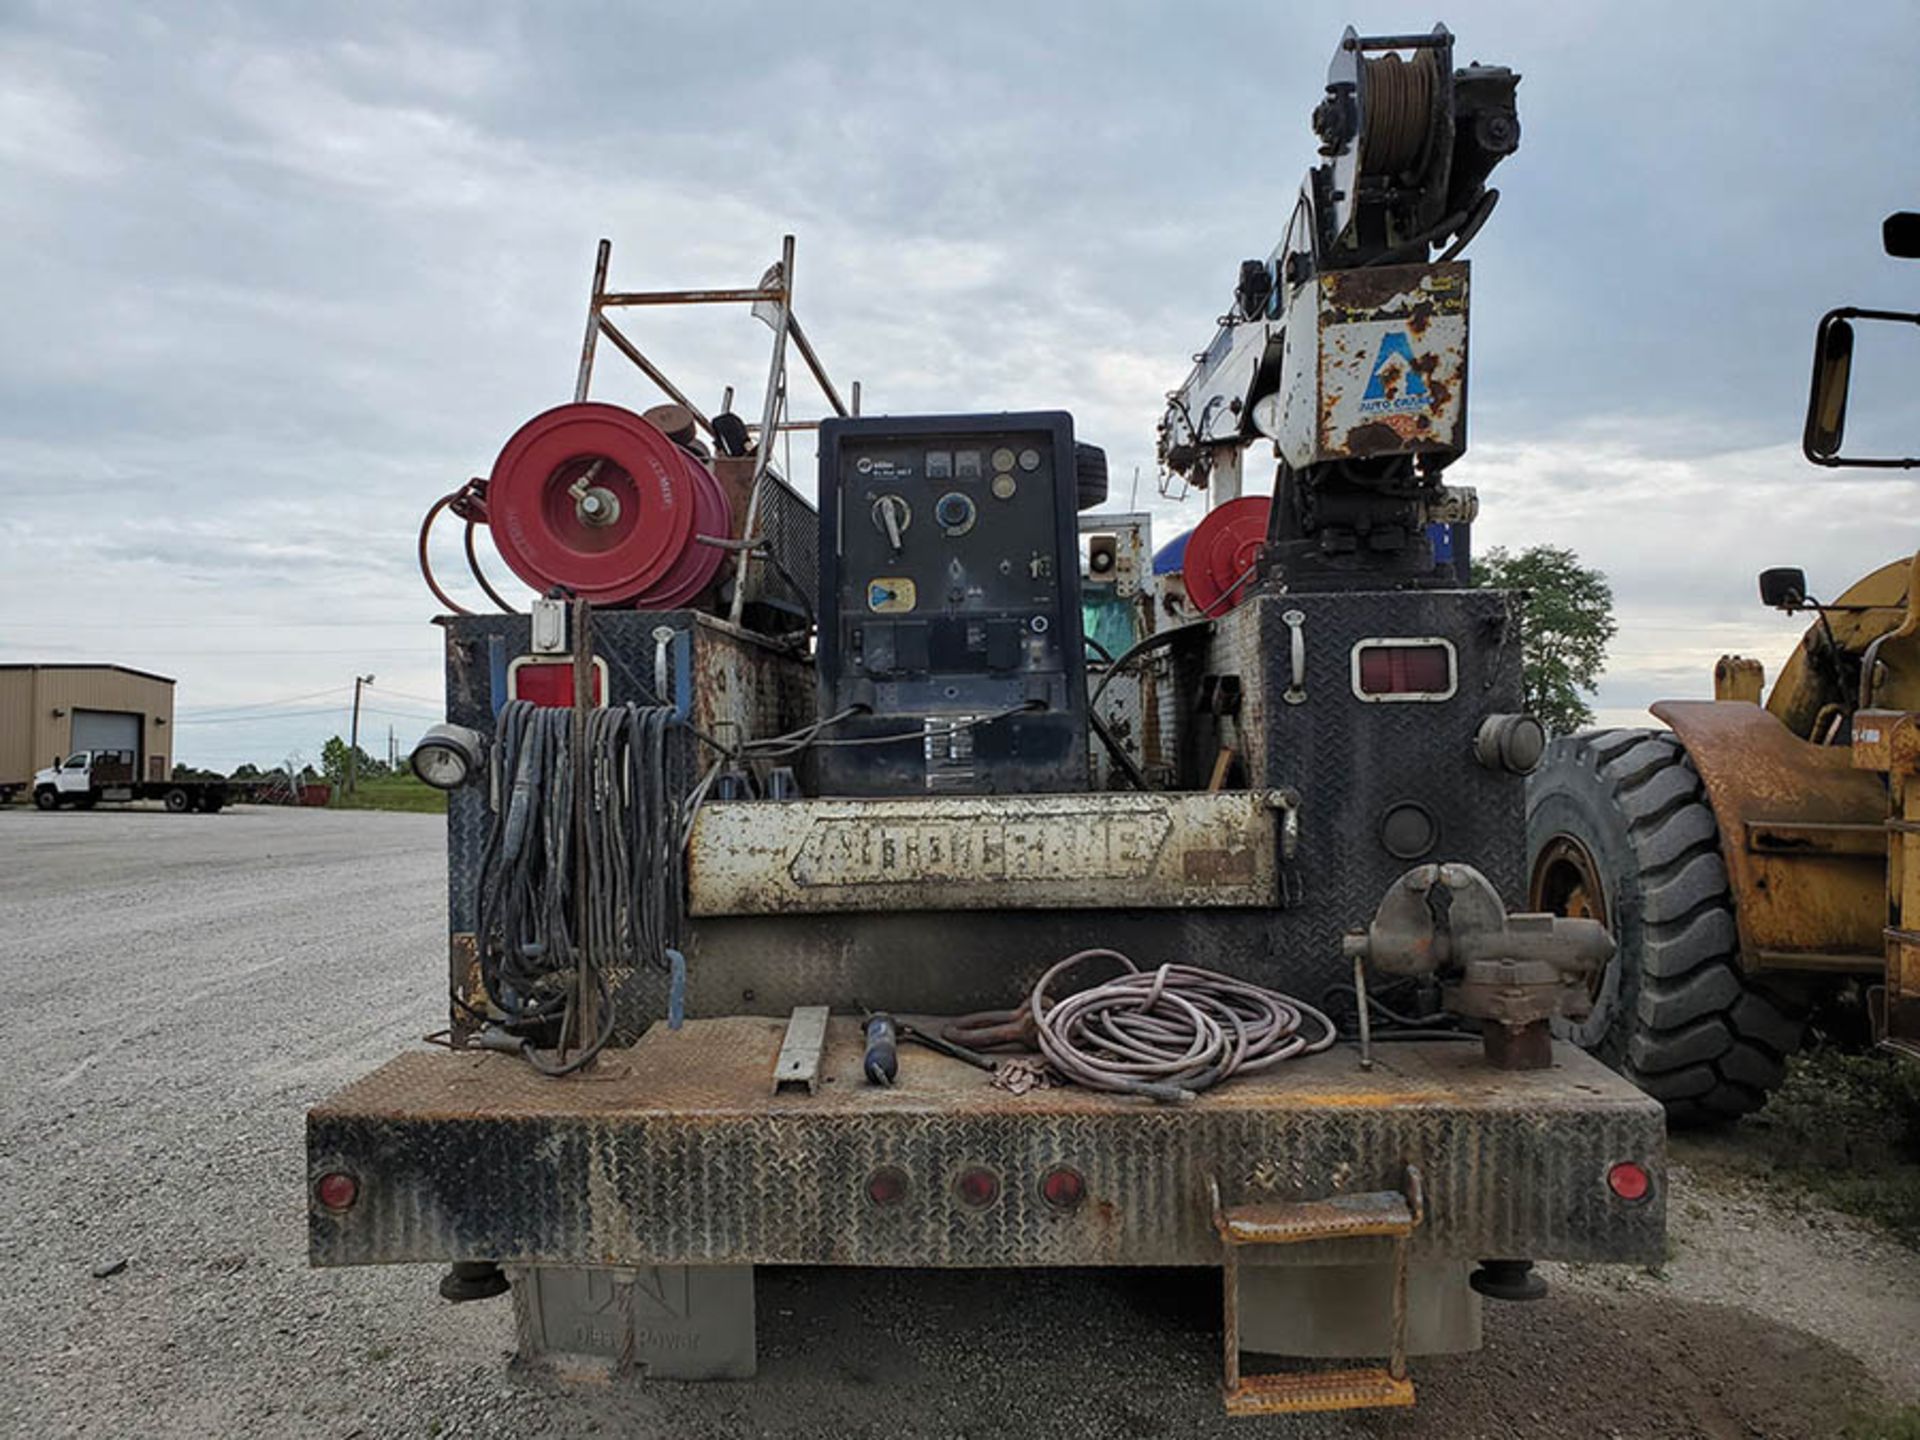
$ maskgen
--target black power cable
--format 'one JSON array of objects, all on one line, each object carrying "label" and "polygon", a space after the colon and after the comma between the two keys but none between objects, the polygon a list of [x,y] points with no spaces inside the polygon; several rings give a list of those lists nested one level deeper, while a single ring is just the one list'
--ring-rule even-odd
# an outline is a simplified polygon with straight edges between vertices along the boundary
[{"label": "black power cable", "polygon": [[[566,1074],[587,1064],[615,1033],[612,972],[648,965],[666,969],[684,908],[684,873],[678,858],[682,814],[672,786],[674,715],[665,707],[620,706],[597,710],[588,718],[585,854],[576,854],[572,710],[512,700],[499,713],[492,771],[497,807],[481,863],[475,925],[482,983],[496,1013],[486,1017],[507,1031],[508,1044],[546,1074]],[[591,1035],[584,1034],[579,958],[583,938],[599,1017]],[[571,1059],[553,1066],[536,1053],[558,1030],[576,1037]],[[585,933],[573,908],[575,865],[587,869]]]}]

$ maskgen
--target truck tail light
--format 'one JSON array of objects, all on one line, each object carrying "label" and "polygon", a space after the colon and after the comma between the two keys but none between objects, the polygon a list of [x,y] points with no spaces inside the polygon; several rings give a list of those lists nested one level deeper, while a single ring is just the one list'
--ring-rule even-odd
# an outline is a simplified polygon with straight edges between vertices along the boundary
[{"label": "truck tail light", "polygon": [[1452,697],[1457,687],[1454,646],[1443,638],[1375,638],[1358,641],[1352,649],[1351,680],[1354,695],[1364,701],[1441,701]]},{"label": "truck tail light", "polygon": [[884,1166],[872,1172],[866,1183],[867,1198],[874,1205],[884,1207],[899,1204],[905,1197],[909,1187],[908,1177],[902,1170],[891,1166]]},{"label": "truck tail light", "polygon": [[1085,1184],[1083,1176],[1070,1166],[1059,1166],[1047,1172],[1041,1182],[1041,1192],[1044,1200],[1055,1209],[1066,1210],[1077,1207],[1085,1197]]},{"label": "truck tail light", "polygon": [[991,1170],[975,1167],[962,1172],[957,1181],[957,1190],[961,1201],[972,1208],[982,1208],[992,1203],[997,1198],[1000,1180]]},{"label": "truck tail light", "polygon": [[338,1211],[348,1210],[356,1203],[359,1192],[359,1183],[356,1177],[346,1172],[330,1172],[321,1176],[315,1186],[315,1195],[321,1205],[329,1210]]},{"label": "truck tail light", "polygon": [[1615,1164],[1608,1170],[1607,1181],[1610,1189],[1621,1201],[1638,1202],[1647,1198],[1652,1186],[1651,1177],[1645,1168],[1633,1161],[1623,1161]]}]

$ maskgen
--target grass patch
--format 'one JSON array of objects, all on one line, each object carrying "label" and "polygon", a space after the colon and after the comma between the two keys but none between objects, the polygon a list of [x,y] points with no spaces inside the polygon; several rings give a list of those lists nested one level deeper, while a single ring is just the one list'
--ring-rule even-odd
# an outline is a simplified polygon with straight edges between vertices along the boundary
[{"label": "grass patch", "polygon": [[426,785],[410,773],[396,776],[361,778],[354,793],[347,794],[337,787],[332,802],[332,808],[348,809],[400,811],[426,813],[446,813],[447,793]]},{"label": "grass patch", "polygon": [[[1790,1060],[1787,1080],[1764,1108],[1721,1135],[1685,1142],[1711,1162],[1720,1163],[1784,1189],[1809,1194],[1830,1207],[1878,1225],[1908,1245],[1920,1250],[1920,1065],[1884,1052],[1851,1054],[1823,1046]],[[1861,1431],[1862,1435],[1910,1436],[1920,1440],[1920,1428]]]},{"label": "grass patch", "polygon": [[1920,1440],[1920,1407],[1909,1406],[1896,1409],[1855,1416],[1848,1421],[1841,1432],[1842,1440]]}]

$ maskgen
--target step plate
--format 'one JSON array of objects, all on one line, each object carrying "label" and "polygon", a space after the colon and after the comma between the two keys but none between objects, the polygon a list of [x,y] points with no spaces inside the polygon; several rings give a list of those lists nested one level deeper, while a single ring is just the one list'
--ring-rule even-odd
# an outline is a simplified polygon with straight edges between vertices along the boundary
[{"label": "step plate", "polygon": [[[1653,1263],[1664,1254],[1664,1125],[1660,1106],[1580,1052],[1556,1048],[1553,1068],[1528,1073],[1490,1070],[1472,1044],[1383,1046],[1370,1073],[1347,1046],[1232,1081],[1178,1108],[1073,1088],[1006,1094],[980,1070],[917,1046],[901,1047],[898,1084],[879,1090],[862,1079],[860,1027],[851,1016],[830,1021],[815,1094],[769,1091],[786,1018],[743,1016],[690,1021],[677,1033],[660,1026],[576,1078],[546,1079],[512,1055],[444,1050],[405,1055],[312,1109],[308,1118],[309,1186],[333,1169],[359,1177],[359,1202],[342,1214],[310,1201],[310,1254],[317,1265],[477,1260],[565,1265],[810,1263],[896,1265],[1219,1265],[1221,1250],[1206,1182],[1216,1175],[1228,1206],[1398,1189],[1411,1162],[1424,1172],[1427,1216],[1410,1241],[1414,1255]],[[1262,1250],[1262,1260],[1377,1258],[1376,1238]],[[1656,1176],[1651,1198],[1630,1206],[1606,1187],[1608,1166],[1633,1158]],[[1059,1164],[1083,1175],[1084,1202],[1064,1211],[1046,1203],[1040,1180]],[[987,1204],[970,1206],[957,1191],[961,1171],[987,1168],[1000,1182]],[[881,1168],[899,1169],[908,1185],[895,1204],[873,1204],[867,1184]]]},{"label": "step plate", "polygon": [[1272,1374],[1245,1378],[1224,1396],[1227,1413],[1234,1416],[1317,1413],[1355,1409],[1412,1406],[1416,1401],[1411,1379],[1396,1379],[1383,1369],[1357,1369],[1353,1370]]},{"label": "step plate", "polygon": [[1408,1236],[1416,1223],[1406,1198],[1396,1191],[1338,1195],[1308,1202],[1238,1206],[1223,1212],[1220,1228],[1223,1240],[1239,1246],[1282,1245],[1343,1238]]}]

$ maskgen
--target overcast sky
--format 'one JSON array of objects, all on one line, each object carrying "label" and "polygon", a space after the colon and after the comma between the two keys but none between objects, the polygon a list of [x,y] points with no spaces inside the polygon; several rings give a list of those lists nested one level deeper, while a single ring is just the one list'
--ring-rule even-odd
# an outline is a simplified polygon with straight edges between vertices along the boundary
[{"label": "overcast sky", "polygon": [[[1622,626],[1599,702],[1603,720],[1632,724],[1652,698],[1709,693],[1712,659],[1731,648],[1778,662],[1800,627],[1758,609],[1752,575],[1762,564],[1802,563],[1821,591],[1918,545],[1910,480],[1837,481],[1798,460],[1813,322],[1839,302],[1920,307],[1920,271],[1879,253],[1880,217],[1920,202],[1920,14],[1910,4],[1450,6],[1445,12],[1325,4],[289,5],[112,7],[0,0],[0,487],[0,660],[113,660],[179,677],[178,759],[220,767],[317,751],[344,722],[352,675],[373,672],[369,726],[408,743],[441,694],[432,602],[413,571],[413,532],[424,506],[491,462],[521,421],[569,396],[595,239],[612,238],[616,286],[748,285],[795,232],[797,309],[837,381],[863,380],[868,412],[1063,407],[1110,453],[1119,502],[1136,468],[1163,540],[1200,516],[1154,497],[1153,436],[1162,401],[1227,306],[1239,260],[1270,250],[1315,150],[1307,122],[1343,24],[1401,31],[1447,20],[1459,58],[1516,67],[1525,138],[1496,178],[1505,200],[1475,245],[1471,453],[1452,474],[1482,493],[1477,545],[1567,544],[1613,578]],[[761,385],[768,333],[740,312],[707,310],[686,318],[645,315],[641,337],[697,399]],[[653,399],[613,360],[595,393],[642,407]],[[811,446],[795,444],[795,477],[810,486]]]}]

